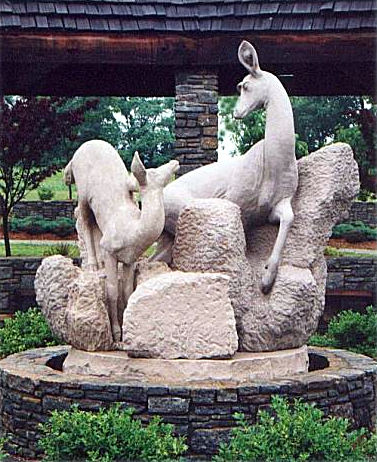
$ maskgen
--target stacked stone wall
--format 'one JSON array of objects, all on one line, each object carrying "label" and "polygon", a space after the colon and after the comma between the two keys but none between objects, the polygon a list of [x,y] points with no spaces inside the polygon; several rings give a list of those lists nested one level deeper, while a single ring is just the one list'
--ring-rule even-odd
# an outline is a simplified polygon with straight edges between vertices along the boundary
[{"label": "stacked stone wall", "polygon": [[234,413],[242,412],[251,423],[255,422],[258,411],[269,406],[272,395],[278,394],[287,397],[290,401],[301,396],[304,401],[317,404],[325,414],[349,418],[355,429],[362,426],[372,428],[376,422],[376,382],[377,364],[369,358],[339,350],[311,350],[330,361],[330,368],[263,383],[251,382],[247,385],[228,388],[212,385],[190,387],[180,386],[169,387],[156,385],[119,383],[107,378],[80,377],[53,370],[45,365],[62,363],[69,347],[54,347],[47,349],[33,350],[11,356],[0,362],[0,418],[3,430],[7,432],[9,438],[7,449],[13,453],[30,458],[41,455],[37,442],[40,436],[39,423],[46,421],[51,411],[67,409],[76,402],[81,409],[95,411],[116,402],[125,407],[134,407],[137,417],[147,424],[154,415],[160,415],[164,421],[174,425],[176,433],[186,436],[190,454],[201,456],[210,456],[216,452],[220,442],[229,440],[232,427],[236,426]]},{"label": "stacked stone wall", "polygon": [[31,216],[41,216],[47,220],[55,220],[58,218],[64,217],[74,219],[74,210],[77,205],[75,201],[22,201],[15,205],[13,212],[13,216],[19,218],[23,218]]},{"label": "stacked stone wall", "polygon": [[[35,306],[34,278],[37,269],[41,262],[42,258],[30,257],[12,257],[8,258],[0,258],[0,314],[11,314],[20,309],[26,309],[31,306]],[[377,258],[359,258],[338,257],[327,259],[328,272],[326,290],[332,292],[336,291],[338,294],[350,292],[368,292],[372,297],[376,297],[377,275]],[[75,260],[77,265],[79,260]]]},{"label": "stacked stone wall", "polygon": [[349,217],[345,222],[349,222],[360,221],[364,222],[365,224],[371,227],[377,227],[377,202],[354,202],[350,210]]},{"label": "stacked stone wall", "polygon": [[196,168],[207,164],[217,160],[218,134],[218,86],[217,75],[206,71],[199,71],[196,73],[181,72],[176,75],[175,120],[175,130],[176,140],[174,149],[175,155],[181,166],[179,175],[182,175]]}]

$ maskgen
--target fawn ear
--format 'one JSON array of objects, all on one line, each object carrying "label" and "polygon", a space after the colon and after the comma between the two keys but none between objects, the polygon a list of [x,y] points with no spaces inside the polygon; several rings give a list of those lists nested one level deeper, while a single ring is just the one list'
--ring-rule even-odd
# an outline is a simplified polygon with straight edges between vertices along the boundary
[{"label": "fawn ear", "polygon": [[238,50],[238,57],[240,62],[248,71],[252,76],[257,77],[261,74],[261,69],[260,71],[258,56],[256,51],[254,47],[248,42],[244,40],[241,43]]},{"label": "fawn ear", "polygon": [[147,173],[145,168],[143,164],[140,159],[138,152],[136,151],[133,158],[131,166],[131,171],[135,177],[138,181],[140,186],[145,186],[146,184],[146,177]]}]

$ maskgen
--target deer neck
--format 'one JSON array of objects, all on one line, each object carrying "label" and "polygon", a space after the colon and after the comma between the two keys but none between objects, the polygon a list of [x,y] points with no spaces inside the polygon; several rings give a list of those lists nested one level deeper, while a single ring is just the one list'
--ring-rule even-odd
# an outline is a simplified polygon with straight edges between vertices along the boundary
[{"label": "deer neck", "polygon": [[162,188],[152,189],[146,187],[141,190],[141,195],[142,207],[140,217],[140,233],[147,242],[151,238],[153,243],[157,238],[156,233],[160,234],[164,226],[165,221],[165,217],[163,199],[163,193]]},{"label": "deer neck", "polygon": [[289,98],[284,88],[276,78],[276,82],[272,87],[265,105],[266,109],[266,122],[264,148],[267,164],[272,163],[279,170],[279,162],[285,163],[294,159],[294,152],[295,140],[293,114]]}]

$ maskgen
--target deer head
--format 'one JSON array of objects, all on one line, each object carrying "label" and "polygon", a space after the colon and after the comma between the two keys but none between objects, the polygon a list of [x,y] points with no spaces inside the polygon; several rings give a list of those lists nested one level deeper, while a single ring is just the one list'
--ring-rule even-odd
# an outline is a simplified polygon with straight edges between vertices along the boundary
[{"label": "deer head", "polygon": [[241,64],[248,70],[249,74],[237,85],[237,89],[240,95],[239,97],[233,114],[236,119],[241,119],[247,116],[252,111],[261,108],[266,103],[268,91],[268,79],[266,73],[260,69],[257,52],[253,46],[248,41],[242,41],[238,50],[238,57]]},{"label": "deer head", "polygon": [[141,190],[150,189],[148,190],[157,189],[161,189],[166,186],[174,173],[178,171],[179,167],[179,163],[177,160],[173,160],[157,168],[146,169],[141,161],[139,156],[137,152],[135,152],[131,166],[131,171],[139,183]]}]

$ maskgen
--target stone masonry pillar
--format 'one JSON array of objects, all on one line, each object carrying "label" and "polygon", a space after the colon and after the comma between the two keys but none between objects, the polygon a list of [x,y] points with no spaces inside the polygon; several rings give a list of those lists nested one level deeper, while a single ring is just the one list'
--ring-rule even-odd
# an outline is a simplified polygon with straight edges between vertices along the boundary
[{"label": "stone masonry pillar", "polygon": [[196,168],[217,160],[218,134],[218,83],[217,74],[212,71],[199,70],[201,71],[177,72],[176,77],[175,118],[175,133],[176,137],[175,148],[175,156],[180,163],[181,167],[178,173],[182,175]]}]

